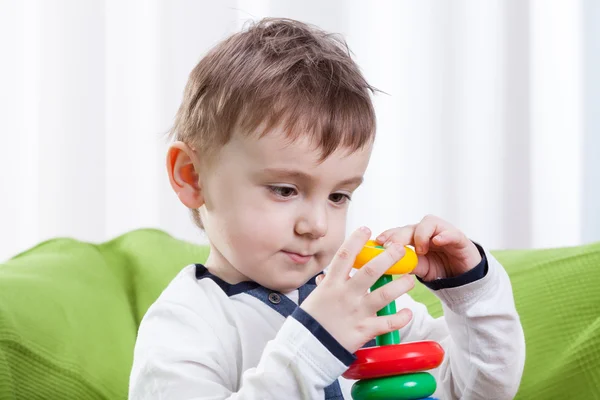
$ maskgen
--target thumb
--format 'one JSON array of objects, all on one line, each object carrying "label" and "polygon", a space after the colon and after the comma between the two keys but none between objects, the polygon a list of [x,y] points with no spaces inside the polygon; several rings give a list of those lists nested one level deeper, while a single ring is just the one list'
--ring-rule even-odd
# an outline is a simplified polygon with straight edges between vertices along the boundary
[{"label": "thumb", "polygon": [[317,286],[322,282],[325,277],[325,274],[323,273],[319,275],[316,278],[316,284]]}]

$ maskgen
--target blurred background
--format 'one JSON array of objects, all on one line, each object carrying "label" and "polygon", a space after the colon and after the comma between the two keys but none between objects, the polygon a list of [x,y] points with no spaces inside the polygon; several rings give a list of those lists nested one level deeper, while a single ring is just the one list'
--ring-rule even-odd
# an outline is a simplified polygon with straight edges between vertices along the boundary
[{"label": "blurred background", "polygon": [[266,16],[294,18],[343,35],[369,82],[386,93],[374,96],[378,120],[378,138],[365,182],[352,201],[348,230],[367,224],[375,231],[416,222],[429,212],[445,218],[490,249],[568,246],[600,240],[600,1],[588,0],[435,1],[431,0],[377,1],[185,0],[0,0],[0,261],[51,237],[66,236],[97,243],[133,229],[149,227],[164,230],[177,237],[199,243],[206,241],[169,187],[164,165],[167,133],[177,110],[189,72],[209,48],[250,21]]}]

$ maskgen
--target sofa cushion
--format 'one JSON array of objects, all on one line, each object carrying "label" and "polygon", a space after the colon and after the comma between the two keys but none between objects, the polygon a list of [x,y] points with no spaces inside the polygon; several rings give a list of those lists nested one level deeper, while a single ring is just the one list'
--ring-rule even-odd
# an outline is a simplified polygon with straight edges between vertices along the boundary
[{"label": "sofa cushion", "polygon": [[68,239],[58,239],[45,242],[17,256],[0,266],[0,399],[123,399],[127,397],[127,388],[137,327],[145,311],[177,272],[187,264],[205,260],[208,249],[177,240],[162,232],[153,230],[140,230],[129,233],[107,243],[96,245]]}]

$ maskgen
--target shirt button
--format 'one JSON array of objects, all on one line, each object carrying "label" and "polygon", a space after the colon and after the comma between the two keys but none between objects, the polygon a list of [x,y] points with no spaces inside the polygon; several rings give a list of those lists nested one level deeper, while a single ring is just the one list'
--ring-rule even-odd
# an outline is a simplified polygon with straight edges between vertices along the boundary
[{"label": "shirt button", "polygon": [[281,298],[279,294],[273,292],[268,295],[268,297],[269,301],[273,304],[278,304],[281,302]]}]

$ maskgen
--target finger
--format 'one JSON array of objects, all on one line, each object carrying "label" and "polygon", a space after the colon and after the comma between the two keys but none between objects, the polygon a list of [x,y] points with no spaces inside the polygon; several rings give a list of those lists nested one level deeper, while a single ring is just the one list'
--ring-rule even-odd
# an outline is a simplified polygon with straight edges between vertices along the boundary
[{"label": "finger", "polygon": [[431,271],[432,272],[436,272],[432,269],[430,269],[431,263],[431,258],[436,256],[434,255],[436,254],[428,256],[418,258],[417,266],[409,273],[416,276],[417,276],[421,278],[425,278],[427,274]]},{"label": "finger", "polygon": [[465,235],[461,231],[454,229],[456,230],[447,230],[437,234],[437,235],[432,238],[432,243],[437,246],[441,247],[453,245],[461,245],[466,241]]},{"label": "finger", "polygon": [[360,268],[350,280],[353,289],[361,293],[366,293],[369,288],[394,264],[402,258],[405,254],[404,246],[400,244],[393,244]]},{"label": "finger", "polygon": [[407,325],[411,320],[413,315],[411,310],[406,308],[401,310],[395,314],[386,316],[382,316],[374,317],[375,321],[371,326],[373,326],[374,331],[372,334],[373,337],[401,329]]},{"label": "finger", "polygon": [[422,220],[415,228],[414,236],[414,240],[415,250],[418,255],[425,255],[429,250],[429,245],[431,238],[441,232],[441,222],[439,218],[432,216],[425,216]]},{"label": "finger", "polygon": [[316,277],[315,281],[317,286],[322,282],[325,277],[325,274],[320,274]]},{"label": "finger", "polygon": [[368,294],[365,299],[365,303],[372,314],[375,313],[393,302],[398,298],[412,289],[415,285],[414,278],[410,275],[405,275],[383,286]]},{"label": "finger", "polygon": [[405,245],[412,244],[415,226],[416,225],[407,225],[407,226],[386,230],[377,237],[375,240],[386,247],[392,243],[399,243]]},{"label": "finger", "polygon": [[342,278],[347,280],[354,263],[355,258],[371,236],[371,231],[366,227],[361,227],[352,233],[344,242],[335,255],[330,265],[328,273],[328,277],[336,279]]}]

